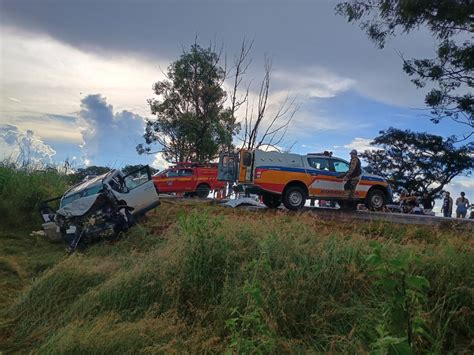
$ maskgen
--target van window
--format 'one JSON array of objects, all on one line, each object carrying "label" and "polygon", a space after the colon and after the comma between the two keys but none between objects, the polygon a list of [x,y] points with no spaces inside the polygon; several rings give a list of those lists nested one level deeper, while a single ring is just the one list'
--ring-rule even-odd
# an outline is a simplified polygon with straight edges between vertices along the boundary
[{"label": "van window", "polygon": [[145,166],[131,173],[122,178],[127,189],[128,190],[123,192],[128,192],[144,184],[150,180],[151,180],[151,177],[148,166]]},{"label": "van window", "polygon": [[315,169],[320,170],[330,171],[329,160],[325,158],[317,157],[309,157],[308,160],[309,165]]}]

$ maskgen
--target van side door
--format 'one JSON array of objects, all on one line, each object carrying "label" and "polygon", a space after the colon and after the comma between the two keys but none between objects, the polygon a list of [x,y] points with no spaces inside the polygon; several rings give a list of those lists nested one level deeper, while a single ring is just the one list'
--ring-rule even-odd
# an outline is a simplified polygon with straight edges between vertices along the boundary
[{"label": "van side door", "polygon": [[151,176],[151,172],[149,166],[145,166],[126,175],[122,178],[124,186],[123,192],[119,193],[122,199],[130,206],[135,209],[131,213],[135,213],[155,207],[159,204],[158,194],[156,190]]}]

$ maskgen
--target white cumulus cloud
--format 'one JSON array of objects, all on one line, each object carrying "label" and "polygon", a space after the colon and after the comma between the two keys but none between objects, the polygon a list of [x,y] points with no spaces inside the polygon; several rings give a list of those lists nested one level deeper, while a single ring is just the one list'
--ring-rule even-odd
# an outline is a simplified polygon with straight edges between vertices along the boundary
[{"label": "white cumulus cloud", "polygon": [[136,147],[143,140],[144,128],[145,124],[144,120],[140,115],[124,110],[120,112],[114,112],[112,105],[107,103],[106,98],[99,94],[87,95],[81,102],[81,109],[77,120],[83,141],[81,148],[84,154],[83,161],[86,165],[95,164],[104,164],[103,160],[99,162],[97,158],[107,159],[107,164],[113,165],[126,163],[128,158],[137,156]]},{"label": "white cumulus cloud", "polygon": [[163,153],[156,153],[155,156],[154,160],[151,164],[151,166],[159,170],[160,171],[167,169],[168,167],[172,165],[167,161],[165,159]]},{"label": "white cumulus cloud", "polygon": [[323,67],[307,67],[301,70],[289,72],[277,71],[271,76],[275,79],[275,84],[287,88],[292,92],[294,92],[306,97],[315,98],[330,98],[341,92],[348,90],[355,86],[356,80],[336,74]]},{"label": "white cumulus cloud", "polygon": [[354,138],[353,141],[348,144],[344,145],[344,148],[357,150],[358,152],[362,152],[366,150],[377,150],[377,147],[370,145],[371,140],[373,139],[359,138]]}]

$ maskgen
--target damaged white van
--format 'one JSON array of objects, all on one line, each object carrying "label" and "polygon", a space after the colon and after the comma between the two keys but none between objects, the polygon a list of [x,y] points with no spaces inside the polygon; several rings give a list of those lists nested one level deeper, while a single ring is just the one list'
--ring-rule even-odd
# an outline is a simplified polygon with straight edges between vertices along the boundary
[{"label": "damaged white van", "polygon": [[[129,228],[134,222],[135,218],[160,205],[158,194],[153,182],[149,166],[145,166],[126,175],[119,170],[112,170],[107,173],[82,182],[69,189],[63,196],[45,201],[39,209],[44,222],[43,227],[47,235],[51,238],[60,236],[67,242],[69,251],[75,251],[79,245],[86,245],[96,239],[113,238]],[[55,211],[48,204],[59,199],[59,210]]]}]

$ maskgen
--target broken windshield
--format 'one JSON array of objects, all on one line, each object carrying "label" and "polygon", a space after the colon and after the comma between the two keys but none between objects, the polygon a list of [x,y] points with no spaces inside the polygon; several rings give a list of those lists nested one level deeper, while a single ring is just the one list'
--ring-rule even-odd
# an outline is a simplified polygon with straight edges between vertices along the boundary
[{"label": "broken windshield", "polygon": [[102,183],[96,185],[86,189],[73,194],[69,195],[61,200],[60,207],[61,208],[67,205],[80,198],[97,194],[102,190]]}]

